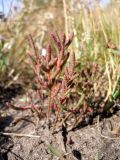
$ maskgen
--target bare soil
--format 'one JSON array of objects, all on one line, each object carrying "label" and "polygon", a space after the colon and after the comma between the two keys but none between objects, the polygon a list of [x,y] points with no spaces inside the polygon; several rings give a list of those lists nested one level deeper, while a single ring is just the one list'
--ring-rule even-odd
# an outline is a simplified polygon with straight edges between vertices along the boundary
[{"label": "bare soil", "polygon": [[[120,111],[108,118],[104,118],[100,122],[99,117],[95,118],[92,125],[88,125],[67,133],[67,140],[65,147],[62,134],[62,131],[59,131],[53,134],[50,128],[49,130],[48,124],[46,118],[39,120],[37,116],[33,116],[32,112],[29,110],[22,111],[11,109],[13,108],[7,108],[6,104],[7,100],[3,100],[4,98],[3,96],[1,99],[1,115],[5,115],[2,119],[1,117],[0,128],[1,133],[0,138],[0,160],[59,160],[57,159],[64,160],[120,160]],[[24,103],[23,100],[26,94],[20,95],[21,93],[13,95],[14,91],[12,91],[12,95],[9,100],[14,99],[16,104],[19,104],[21,107]],[[50,146],[51,146],[57,150],[63,157],[58,157],[50,151]],[[5,133],[12,133],[7,135],[3,135],[3,131]],[[39,136],[34,138],[33,135]],[[14,136],[14,133],[19,134]],[[9,95],[9,91],[7,94]]]}]

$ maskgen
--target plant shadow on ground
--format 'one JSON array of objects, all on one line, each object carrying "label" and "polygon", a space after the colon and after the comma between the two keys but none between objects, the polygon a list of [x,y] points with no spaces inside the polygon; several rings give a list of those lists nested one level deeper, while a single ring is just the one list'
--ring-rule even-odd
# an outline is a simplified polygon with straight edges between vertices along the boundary
[{"label": "plant shadow on ground", "polygon": [[73,150],[72,152],[75,158],[76,156],[77,160],[81,160],[82,158],[81,157],[81,153],[77,150]]},{"label": "plant shadow on ground", "polygon": [[19,84],[12,84],[8,87],[6,87],[0,86],[0,107],[1,107],[5,106],[6,102],[10,102],[12,99],[12,98],[16,97],[16,96],[24,93],[24,91],[21,85]]},{"label": "plant shadow on ground", "polygon": [[[97,112],[92,115],[94,116],[89,116],[87,117],[79,124],[74,128],[73,127],[72,131],[75,131],[85,127],[89,125],[93,125],[93,122],[99,115],[100,121],[103,121],[103,119],[108,119],[117,114],[119,111],[120,110],[119,105],[114,106],[114,109],[113,107],[112,109],[113,105],[111,106],[112,110],[112,112],[105,112],[107,111],[102,112],[102,114]],[[109,103],[111,103],[110,101]]]},{"label": "plant shadow on ground", "polygon": [[0,86],[0,108],[2,112],[0,114],[1,114],[5,115],[1,117],[0,124],[0,130],[4,130],[4,129],[7,125],[8,127],[11,122],[12,122],[13,118],[11,116],[7,115],[6,114],[6,110],[8,110],[8,105],[11,101],[13,97],[14,99],[16,96],[24,93],[22,86],[19,84],[14,84],[10,85],[11,86],[4,88],[6,87]]},{"label": "plant shadow on ground", "polygon": [[[14,98],[18,95],[20,95],[24,93],[24,91],[21,85],[19,84],[13,84],[8,87],[6,87],[6,88],[1,85],[0,88],[0,111],[1,109],[0,115],[0,133],[4,131],[6,127],[10,127],[9,126],[12,122],[14,118],[10,115],[7,115],[6,112],[8,109],[8,105],[11,101],[13,97]],[[6,160],[8,159],[7,155],[9,151],[10,153],[11,148],[13,147],[13,143],[11,138],[9,137],[7,137],[3,135],[1,135],[1,133],[0,134],[0,159],[2,160]],[[22,158],[18,157],[19,159],[23,159]],[[17,155],[15,156],[17,157]]]}]

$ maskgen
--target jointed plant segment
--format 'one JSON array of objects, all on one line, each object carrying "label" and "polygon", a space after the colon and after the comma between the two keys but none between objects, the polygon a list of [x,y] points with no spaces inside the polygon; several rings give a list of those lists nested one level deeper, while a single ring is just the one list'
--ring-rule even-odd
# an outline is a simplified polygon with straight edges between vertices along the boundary
[{"label": "jointed plant segment", "polygon": [[29,35],[29,39],[32,47],[33,49],[33,53],[29,53],[29,55],[32,61],[34,71],[36,75],[36,81],[40,98],[41,99],[44,101],[44,98],[47,93],[49,101],[48,106],[48,112],[47,116],[49,117],[51,110],[57,111],[60,115],[61,110],[63,109],[60,107],[66,103],[67,103],[68,98],[69,94],[72,84],[73,80],[77,77],[77,74],[75,72],[75,54],[73,51],[72,56],[72,63],[67,68],[65,65],[70,55],[69,51],[68,53],[68,49],[73,39],[74,35],[72,32],[69,36],[69,38],[70,39],[66,40],[66,36],[64,33],[60,38],[57,32],[51,33],[51,37],[53,41],[54,44],[56,45],[57,49],[56,53],[53,54],[51,45],[48,45],[47,48],[47,53],[44,57],[43,55],[38,53],[31,35]]}]

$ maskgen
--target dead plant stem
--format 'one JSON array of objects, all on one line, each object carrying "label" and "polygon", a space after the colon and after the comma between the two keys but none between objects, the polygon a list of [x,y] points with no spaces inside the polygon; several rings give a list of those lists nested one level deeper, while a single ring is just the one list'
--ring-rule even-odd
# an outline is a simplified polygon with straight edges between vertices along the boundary
[{"label": "dead plant stem", "polygon": [[65,28],[66,36],[68,39],[68,20],[67,11],[66,0],[63,0],[63,6],[64,12],[65,24]]}]

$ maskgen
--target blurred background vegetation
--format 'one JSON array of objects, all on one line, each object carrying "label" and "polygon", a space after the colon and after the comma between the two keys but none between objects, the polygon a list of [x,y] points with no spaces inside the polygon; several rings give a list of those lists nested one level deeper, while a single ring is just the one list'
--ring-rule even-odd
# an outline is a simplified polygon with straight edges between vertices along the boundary
[{"label": "blurred background vegetation", "polygon": [[[29,65],[29,61],[28,59],[27,52],[29,52],[29,44],[27,36],[30,34],[33,36],[34,40],[39,51],[45,51],[46,46],[49,41],[50,43],[50,38],[49,33],[55,30],[59,33],[65,32],[67,36],[69,32],[73,31],[75,35],[74,41],[70,50],[72,51],[74,50],[76,54],[78,65],[78,70],[83,67],[83,68],[89,65],[99,64],[101,66],[102,74],[107,74],[107,83],[106,87],[108,91],[108,95],[114,92],[115,89],[118,84],[120,67],[119,63],[120,45],[120,3],[115,0],[111,0],[107,5],[102,5],[100,0],[39,0],[21,0],[21,6],[14,6],[11,2],[11,7],[8,16],[1,12],[0,17],[0,25],[1,23],[0,32],[0,83],[8,86],[14,83],[28,83],[35,77]],[[5,3],[5,0],[1,1]]]}]

